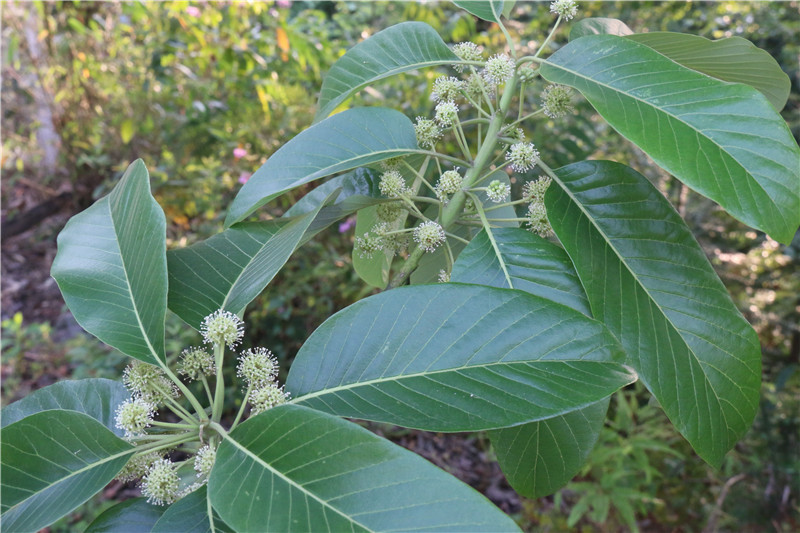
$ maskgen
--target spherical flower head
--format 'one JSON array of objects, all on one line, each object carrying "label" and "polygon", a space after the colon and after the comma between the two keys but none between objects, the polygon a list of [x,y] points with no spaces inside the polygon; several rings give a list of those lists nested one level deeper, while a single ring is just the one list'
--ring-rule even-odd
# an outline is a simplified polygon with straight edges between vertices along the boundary
[{"label": "spherical flower head", "polygon": [[230,312],[220,309],[210,315],[206,316],[202,323],[200,332],[203,336],[205,343],[210,344],[216,347],[226,345],[232,349],[240,343],[244,333],[243,322],[239,317]]},{"label": "spherical flower head", "polygon": [[[481,49],[479,46],[472,42],[463,42],[455,45],[452,50],[454,54],[464,61],[473,61],[477,62],[482,61],[483,57]],[[456,64],[458,65],[454,65],[455,70],[460,73],[464,70],[464,65]]]},{"label": "spherical flower head", "polygon": [[450,127],[458,121],[458,107],[453,101],[442,101],[435,107],[435,119],[438,124],[443,127]]},{"label": "spherical flower head", "polygon": [[492,180],[487,187],[486,193],[488,198],[495,203],[501,202],[507,199],[510,194],[510,185],[499,180]]},{"label": "spherical flower head", "polygon": [[441,131],[434,121],[422,117],[418,117],[414,126],[417,140],[419,146],[425,148],[433,148],[436,143],[441,136]]},{"label": "spherical flower head", "polygon": [[535,79],[537,70],[529,66],[521,68],[518,72],[518,77],[522,83],[528,83]]},{"label": "spherical flower head", "polygon": [[557,14],[565,20],[571,20],[576,15],[578,6],[576,0],[556,0],[550,3],[550,9],[551,13]]},{"label": "spherical flower head", "polygon": [[115,426],[125,431],[125,437],[130,439],[135,437],[142,436],[150,425],[156,412],[155,405],[139,398],[134,398],[125,401],[117,407],[115,418]]},{"label": "spherical flower head", "polygon": [[545,115],[551,118],[558,118],[563,116],[572,111],[572,93],[571,89],[565,86],[550,84],[542,91],[542,103]]},{"label": "spherical flower head", "polygon": [[379,186],[380,193],[390,198],[397,198],[403,195],[407,195],[409,190],[403,177],[397,170],[392,170],[381,175]]},{"label": "spherical flower head", "polygon": [[437,102],[446,101],[453,101],[460,96],[466,85],[465,82],[454,77],[449,77],[443,76],[438,78],[434,82],[432,95]]},{"label": "spherical flower head", "polygon": [[355,238],[355,248],[358,252],[360,258],[372,258],[374,254],[384,249],[384,244],[383,240],[369,233],[366,233],[362,236]]},{"label": "spherical flower head", "polygon": [[383,238],[383,251],[390,252],[395,255],[401,253],[407,249],[409,242],[408,233],[395,233],[384,237]]},{"label": "spherical flower head", "polygon": [[483,93],[486,92],[487,97],[491,98],[494,94],[495,85],[491,84],[487,86],[481,76],[477,75],[472,75],[467,79],[465,91],[470,98],[477,99],[481,98]]},{"label": "spherical flower head", "polygon": [[528,209],[528,223],[530,226],[531,231],[544,238],[553,235],[553,231],[548,219],[546,207],[543,202],[537,202],[531,203]]},{"label": "spherical flower head", "polygon": [[450,273],[443,269],[440,269],[438,276],[438,281],[441,283],[445,283],[450,281],[450,277],[451,277]]},{"label": "spherical flower head", "polygon": [[265,385],[273,381],[277,378],[279,367],[277,360],[270,350],[262,347],[247,350],[239,356],[239,363],[237,367],[237,375],[247,381],[249,387],[257,387]]},{"label": "spherical flower head", "polygon": [[139,398],[147,402],[155,404],[163,403],[167,397],[173,398],[177,398],[180,394],[175,384],[165,375],[161,369],[155,366],[136,360],[125,368],[123,372],[123,383],[130,392],[134,398]]},{"label": "spherical flower head", "polygon": [[177,470],[176,465],[167,459],[160,459],[152,464],[143,479],[142,484],[142,495],[147,497],[147,502],[156,505],[169,505],[177,499],[179,492],[180,479]]},{"label": "spherical flower head", "polygon": [[537,202],[543,202],[545,192],[546,192],[552,181],[548,176],[541,176],[536,180],[527,182],[523,185],[522,194],[522,198],[526,203]]},{"label": "spherical flower head", "polygon": [[446,236],[443,228],[438,223],[431,221],[427,221],[422,223],[414,229],[413,234],[414,239],[422,249],[428,252],[433,252],[439,246],[445,242]]},{"label": "spherical flower head", "polygon": [[142,478],[147,472],[152,464],[161,459],[161,455],[157,452],[149,452],[143,455],[139,454],[134,455],[117,475],[115,479],[125,483]]},{"label": "spherical flower head", "polygon": [[283,389],[283,387],[273,382],[251,392],[249,399],[251,406],[251,415],[257,415],[278,405],[285,403],[290,398],[290,394]]},{"label": "spherical flower head", "polygon": [[462,189],[463,177],[457,170],[450,170],[443,173],[440,177],[436,187],[437,196],[454,194]]},{"label": "spherical flower head", "polygon": [[181,355],[181,360],[178,366],[178,372],[186,377],[190,380],[198,380],[202,375],[209,376],[215,374],[215,364],[213,356],[204,349],[199,347],[191,347],[184,350]]},{"label": "spherical flower head", "polygon": [[496,85],[502,85],[514,75],[515,67],[515,61],[506,54],[496,54],[487,61],[483,73],[486,80],[490,83]]},{"label": "spherical flower head", "polygon": [[511,163],[510,165],[512,169],[518,172],[524,172],[531,169],[535,166],[539,153],[532,143],[526,143],[520,142],[512,145],[506,155],[506,159]]},{"label": "spherical flower head", "polygon": [[379,221],[389,223],[395,223],[400,217],[403,210],[402,205],[398,202],[388,202],[377,205],[376,216]]},{"label": "spherical flower head", "polygon": [[207,477],[214,465],[216,454],[216,447],[213,448],[209,445],[205,445],[199,449],[194,459],[194,468],[197,473],[197,477]]}]

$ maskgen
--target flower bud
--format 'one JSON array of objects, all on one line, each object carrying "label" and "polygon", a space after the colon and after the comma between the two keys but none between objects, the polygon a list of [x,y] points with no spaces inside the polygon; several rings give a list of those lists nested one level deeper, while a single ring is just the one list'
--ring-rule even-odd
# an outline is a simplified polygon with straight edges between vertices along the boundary
[{"label": "flower bud", "polygon": [[460,96],[465,87],[465,82],[454,77],[449,77],[443,76],[438,78],[434,82],[432,95],[437,102],[446,101],[453,101]]},{"label": "flower bud", "polygon": [[[482,61],[483,57],[480,47],[474,43],[470,42],[463,42],[455,45],[452,50],[454,54],[464,61],[472,61],[477,62]],[[459,73],[463,71],[464,67],[463,65],[454,65],[455,70]]]},{"label": "flower bud", "polygon": [[237,367],[237,375],[247,381],[249,387],[257,387],[265,385],[273,381],[277,378],[279,367],[278,362],[270,350],[260,347],[256,348],[250,349],[242,353],[239,358],[239,363]]},{"label": "flower bud", "polygon": [[155,366],[136,360],[126,367],[123,373],[123,383],[130,392],[134,398],[139,398],[147,402],[155,404],[161,404],[165,402],[167,398],[178,398],[180,394],[176,386],[164,373],[161,369]]},{"label": "flower bud", "polygon": [[358,252],[360,258],[372,258],[374,254],[384,249],[384,244],[383,240],[366,232],[363,236],[356,237],[355,242],[355,248]]},{"label": "flower bud", "polygon": [[395,198],[411,193],[399,171],[393,170],[383,173],[380,179],[379,186],[380,193],[390,198]]},{"label": "flower bud", "polygon": [[379,221],[389,223],[395,223],[400,217],[403,210],[402,208],[402,204],[398,202],[388,202],[377,205],[376,216]]},{"label": "flower bud", "polygon": [[444,269],[440,269],[438,276],[438,281],[441,283],[445,283],[450,281],[451,274],[445,270]]},{"label": "flower bud", "polygon": [[494,180],[487,186],[487,196],[492,202],[497,203],[504,201],[510,194],[510,185],[499,180]]},{"label": "flower bud", "polygon": [[244,331],[243,326],[243,321],[234,314],[230,312],[220,309],[210,315],[206,316],[202,323],[200,332],[203,336],[205,343],[210,344],[216,347],[226,345],[232,349],[239,344],[243,336]]},{"label": "flower bud", "polygon": [[572,93],[570,89],[564,86],[551,84],[546,87],[542,93],[542,103],[545,115],[552,119],[561,117],[572,111]]},{"label": "flower bud", "polygon": [[440,177],[435,188],[437,196],[441,199],[447,195],[451,195],[454,194],[460,190],[463,182],[463,177],[457,170],[450,170],[443,173]]},{"label": "flower bud", "polygon": [[159,505],[168,505],[175,501],[178,496],[179,492],[180,479],[177,470],[176,465],[167,459],[160,459],[152,464],[143,479],[142,484],[142,495],[147,498],[148,503]]},{"label": "flower bud", "polygon": [[249,398],[249,402],[251,405],[251,415],[256,415],[261,413],[278,405],[285,403],[289,399],[290,394],[284,391],[283,387],[273,382],[251,392]]},{"label": "flower bud", "polygon": [[202,348],[198,347],[191,347],[184,350],[181,355],[181,360],[178,367],[178,372],[186,377],[190,380],[197,380],[201,375],[210,376],[215,374],[215,365],[214,358]]},{"label": "flower bud", "polygon": [[441,132],[439,128],[433,120],[427,119],[422,117],[418,117],[414,126],[417,140],[420,147],[427,148],[433,148],[436,143],[441,136]]},{"label": "flower bud", "polygon": [[155,405],[152,404],[139,398],[125,400],[116,410],[115,423],[116,427],[125,431],[126,438],[131,438],[143,435],[153,420],[156,410]]}]

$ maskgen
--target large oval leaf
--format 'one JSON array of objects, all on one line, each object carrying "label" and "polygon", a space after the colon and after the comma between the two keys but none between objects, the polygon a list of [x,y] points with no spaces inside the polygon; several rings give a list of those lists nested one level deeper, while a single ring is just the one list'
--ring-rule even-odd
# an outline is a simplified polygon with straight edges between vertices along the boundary
[{"label": "large oval leaf", "polygon": [[2,495],[1,499],[3,531],[36,531],[52,523],[84,502],[104,487],[123,468],[135,448],[117,437],[96,420],[82,413],[71,411],[51,410],[34,414],[3,429],[0,451]]},{"label": "large oval leaf", "polygon": [[83,380],[69,381],[62,381],[36,391],[22,399],[3,408],[0,417],[0,427],[5,427],[35,413],[47,410],[68,410],[80,412],[92,417],[118,436],[122,437],[125,432],[116,426],[115,417],[115,408],[131,396],[122,383],[108,379],[92,378]]},{"label": "large oval leaf", "polygon": [[335,115],[311,127],[299,134],[273,154],[251,177],[238,193],[231,205],[225,223],[229,226],[242,220],[259,207],[285,192],[308,182],[327,176],[394,157],[409,154],[418,149],[414,128],[410,120],[398,111],[382,108],[355,108]]},{"label": "large oval leaf", "polygon": [[224,309],[238,315],[265,288],[287,261],[301,241],[322,205],[315,210],[295,218],[238,224],[216,235],[186,248],[171,250],[167,255],[169,274],[169,308],[190,325],[198,329],[204,317],[219,309]]},{"label": "large oval leaf", "polygon": [[165,511],[165,507],[148,503],[145,498],[132,498],[111,507],[98,516],[88,527],[84,533],[118,533],[123,531],[127,533],[151,533],[155,524]]},{"label": "large oval leaf", "polygon": [[453,0],[453,4],[476,16],[481,19],[492,22],[499,22],[501,16],[504,12],[504,0]]},{"label": "large oval leaf", "polygon": [[586,35],[607,34],[622,36],[629,35],[635,33],[625,23],[617,19],[598,17],[590,17],[578,21],[573,24],[570,30],[569,37],[570,41],[575,40]]},{"label": "large oval leaf", "polygon": [[791,82],[778,63],[769,53],[757,47],[749,41],[740,37],[730,37],[713,41],[696,35],[668,32],[650,32],[639,34],[628,35],[628,39],[644,44],[680,64],[718,79],[730,82],[747,84],[763,94],[777,111],[782,110],[788,99],[791,87]]},{"label": "large oval leaf", "polygon": [[756,334],[738,311],[688,228],[665,198],[646,178],[624,165],[606,161],[576,163],[556,171],[563,188],[549,187],[545,199],[553,228],[569,254],[587,292],[594,316],[606,324],[622,343],[630,362],[678,429],[706,461],[717,466],[724,455],[750,427],[758,405],[760,381],[760,347]]},{"label": "large oval leaf", "polygon": [[203,533],[228,532],[232,530],[220,520],[217,512],[212,509],[207,493],[207,487],[203,486],[187,495],[171,505],[152,528],[150,533],[171,533],[179,531],[183,533]]},{"label": "large oval leaf", "polygon": [[126,354],[151,364],[164,360],[164,333],[167,302],[166,227],[164,213],[150,194],[149,175],[142,160],[138,160],[130,165],[112,192],[81,213],[71,218],[58,237],[58,251],[51,272],[76,320],[85,330]]},{"label": "large oval leaf", "polygon": [[[495,228],[492,232],[500,252],[499,256],[493,247],[485,230],[478,234],[463,251],[454,265],[451,280],[455,282],[471,283],[501,288],[514,288],[560,303],[590,316],[589,303],[570,259],[563,248],[525,230],[518,228]],[[504,272],[503,265],[508,273],[512,286],[510,287]]]},{"label": "large oval leaf", "polygon": [[238,531],[303,531],[326,532],[353,531],[519,531],[513,521],[477,492],[434,466],[421,457],[395,445],[354,424],[338,418],[298,406],[285,405],[270,410],[245,422],[228,435],[219,447],[208,487],[211,502],[225,521]]},{"label": "large oval leaf", "polygon": [[430,66],[455,63],[460,60],[446,45],[436,31],[430,25],[420,22],[404,22],[379,32],[353,47],[334,64],[324,79],[319,98],[315,122],[324,119],[352,94],[372,83],[403,72]]},{"label": "large oval leaf", "polygon": [[296,356],[285,387],[296,397],[293,402],[337,415],[380,421],[414,428],[438,431],[461,431],[493,429],[558,415],[594,403],[636,379],[634,375],[616,362],[621,355],[616,341],[601,324],[570,308],[523,292],[447,282],[439,285],[402,287],[364,299],[331,317],[312,334]]},{"label": "large oval leaf", "polygon": [[[550,494],[567,483],[580,469],[598,438],[609,402],[608,397],[595,404],[558,416],[509,428],[490,431],[489,435],[499,463],[508,481],[519,494],[534,498]],[[588,301],[569,257],[561,247],[521,229],[499,228],[492,231],[499,253],[492,245],[486,233],[482,232],[467,246],[455,264],[451,278],[453,281],[480,284],[502,288],[508,286],[509,281],[503,269],[503,264],[514,288],[562,303],[589,316],[590,310]]]},{"label": "large oval leaf", "polygon": [[800,151],[786,124],[762,94],[745,85],[725,83],[681,66],[649,47],[626,38],[610,35],[591,35],[572,41],[554,54],[541,66],[540,72],[548,81],[576,87],[614,128],[645,151],[661,166],[695,190],[717,202],[735,217],[785,243],[790,243],[800,222]]}]

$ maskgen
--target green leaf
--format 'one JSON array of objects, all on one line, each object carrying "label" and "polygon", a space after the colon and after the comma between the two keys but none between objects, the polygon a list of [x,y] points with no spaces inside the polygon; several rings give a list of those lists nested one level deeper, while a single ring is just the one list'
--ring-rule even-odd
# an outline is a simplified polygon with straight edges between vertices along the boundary
[{"label": "green leaf", "polygon": [[169,251],[167,255],[169,274],[169,308],[193,327],[199,328],[204,317],[219,309],[224,309],[238,315],[253,299],[258,296],[285,264],[300,242],[323,204],[315,210],[294,218],[241,223],[207,239],[188,247]]},{"label": "green leaf", "polygon": [[[609,401],[605,399],[599,402],[575,411],[543,420],[492,431],[489,435],[499,463],[508,481],[517,492],[527,497],[536,498],[550,494],[567,483],[580,469],[597,440],[602,427]],[[492,231],[500,252],[498,257],[484,230],[474,238],[457,260],[451,277],[452,281],[479,284],[501,288],[508,285],[500,261],[505,264],[514,288],[561,303],[590,316],[589,303],[569,257],[562,248],[522,229],[498,228]]]},{"label": "green leaf", "polygon": [[111,507],[98,516],[86,529],[85,533],[117,533],[123,531],[127,533],[151,533],[155,524],[166,510],[166,507],[149,504],[145,498],[132,498]]},{"label": "green leaf", "polygon": [[523,292],[452,283],[435,285],[402,287],[361,300],[326,320],[301,347],[285,384],[297,403],[336,415],[386,422],[413,428],[437,431],[464,431],[492,429],[550,417],[592,404],[636,379],[634,375],[616,362],[622,356],[617,342],[601,324],[565,306]]},{"label": "green leaf", "polygon": [[505,264],[514,288],[565,305],[590,316],[589,304],[576,272],[569,257],[561,247],[527,231],[519,228],[496,228],[491,230],[500,250],[500,257],[496,254],[485,231],[481,231],[464,250],[455,263],[450,279],[455,282],[470,283],[501,288],[509,288],[501,264]]},{"label": "green leaf", "polygon": [[225,224],[229,226],[244,219],[256,209],[289,190],[320,178],[419,150],[413,125],[407,117],[398,111],[382,108],[355,108],[335,115],[303,131],[273,154],[262,167],[255,172],[233,200]]},{"label": "green leaf", "polygon": [[120,134],[123,144],[128,144],[133,137],[135,133],[135,125],[132,119],[125,119],[121,125],[120,130]]},{"label": "green leaf", "polygon": [[98,378],[70,381],[62,381],[36,391],[22,399],[3,408],[0,417],[0,427],[5,427],[35,413],[48,410],[69,410],[83,413],[95,419],[118,436],[123,437],[124,431],[115,426],[115,408],[129,398],[130,394],[120,382]]},{"label": "green leaf", "polygon": [[751,425],[758,405],[760,381],[760,346],[755,332],[740,314],[688,228],[662,194],[639,173],[623,165],[605,160],[573,164],[555,171],[563,188],[549,187],[545,200],[552,226],[570,256],[586,290],[594,316],[605,324],[620,340],[631,364],[675,425],[705,460],[715,466]]},{"label": "green leaf", "polygon": [[669,32],[651,32],[647,33],[629,35],[628,39],[645,45],[668,57],[686,67],[724,81],[747,84],[762,93],[777,111],[783,109],[788,99],[791,87],[791,81],[775,59],[767,52],[757,47],[749,41],[740,37],[730,37],[713,41],[700,36]]},{"label": "green leaf", "polygon": [[[352,252],[352,261],[354,270],[362,280],[370,286],[382,289],[386,287],[388,283],[393,254],[388,253],[380,250],[375,252],[370,256],[362,255],[361,251],[354,246]],[[361,236],[370,231],[378,222],[376,205],[362,209],[358,213],[356,222],[355,235]]]},{"label": "green leaf", "polygon": [[608,34],[620,36],[626,36],[635,33],[623,22],[614,18],[593,17],[583,19],[574,23],[570,29],[569,40],[573,41],[579,38],[587,35]]},{"label": "green leaf", "polygon": [[130,165],[112,192],[81,213],[71,218],[58,237],[58,252],[50,272],[57,282],[68,306],[78,323],[87,331],[125,354],[151,364],[164,360],[164,334],[167,299],[166,226],[164,213],[150,194],[149,175],[143,162],[139,159]]},{"label": "green leaf", "polygon": [[545,420],[488,432],[502,470],[514,490],[525,497],[536,498],[550,495],[563,486],[579,472],[596,442],[603,425],[609,402],[608,398],[584,408]]},{"label": "green leaf", "polygon": [[246,421],[228,435],[219,447],[208,486],[211,501],[225,521],[238,531],[501,531],[518,531],[514,522],[476,491],[440,470],[421,457],[395,445],[350,422],[295,405],[277,407]]},{"label": "green leaf", "polygon": [[375,82],[403,72],[431,66],[458,63],[459,59],[447,46],[436,31],[426,23],[418,22],[405,22],[393,26],[379,32],[350,49],[331,68],[322,83],[315,122],[324,119],[352,94]]},{"label": "green leaf", "polygon": [[591,35],[571,42],[552,55],[541,67],[540,72],[549,81],[576,87],[615,129],[645,151],[662,167],[676,176],[693,189],[717,202],[736,218],[767,233],[780,242],[790,243],[800,222],[800,151],[786,124],[762,94],[745,85],[726,83],[686,68],[644,45],[625,38],[609,35]]},{"label": "green leaf", "polygon": [[[220,520],[217,512],[211,507],[207,493],[207,487],[203,486],[174,503],[164,512],[152,529],[152,533],[172,533],[178,531],[182,533],[211,533],[215,531],[227,532],[232,530]],[[211,518],[208,513],[212,513]]]},{"label": "green leaf", "polygon": [[481,19],[491,22],[499,22],[500,18],[504,11],[504,4],[503,0],[453,0],[454,4],[459,7]]},{"label": "green leaf", "polygon": [[74,509],[100,490],[122,469],[134,449],[131,445],[117,437],[97,421],[85,414],[72,411],[51,410],[34,414],[3,429],[0,445],[0,466],[2,521],[4,531],[36,531],[47,526]]}]

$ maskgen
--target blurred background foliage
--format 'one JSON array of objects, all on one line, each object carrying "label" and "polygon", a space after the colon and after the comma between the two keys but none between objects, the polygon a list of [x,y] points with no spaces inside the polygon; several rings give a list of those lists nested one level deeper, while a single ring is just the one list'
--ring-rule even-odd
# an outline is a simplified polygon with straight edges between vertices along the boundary
[{"label": "blurred background foliage", "polygon": [[[427,21],[449,42],[473,40],[492,52],[501,51],[504,42],[497,28],[442,2],[82,2],[8,2],[2,9],[2,399],[5,404],[62,378],[118,377],[126,359],[83,334],[70,317],[48,272],[55,250],[55,236],[68,218],[108,192],[131,160],[142,157],[151,171],[153,192],[167,214],[169,246],[185,246],[219,231],[228,203],[241,185],[276,149],[311,123],[320,83],[331,64],[354,44],[390,25],[407,20]],[[496,468],[484,467],[493,455],[484,437],[429,435],[388,427],[371,428],[409,447],[482,490],[529,531],[798,531],[800,522],[800,238],[785,247],[735,221],[713,204],[682,186],[608,128],[583,102],[573,118],[525,125],[527,133],[541,151],[560,166],[586,157],[620,160],[645,174],[671,199],[692,228],[740,309],[760,334],[764,357],[761,409],[753,427],[717,471],[706,466],[675,431],[641,385],[615,394],[601,439],[580,474],[555,496],[534,500],[517,497]],[[285,361],[289,362],[308,334],[333,312],[370,293],[351,270],[352,221],[342,221],[302,248],[246,314],[249,343],[268,346]],[[749,39],[777,59],[794,84],[783,115],[800,139],[800,3],[791,2],[582,2],[580,15],[620,18],[637,32],[665,30],[692,33],[715,39],[736,35]],[[411,117],[431,114],[430,86],[441,72],[429,71],[395,77],[354,97],[351,104],[396,107]],[[546,2],[518,2],[508,27],[524,48],[536,48],[553,22]],[[111,486],[95,502],[52,527],[54,531],[76,531],[106,506],[105,499],[130,496],[132,487]],[[174,317],[168,319],[169,352],[174,355],[200,337]],[[264,218],[278,216],[309,187],[288,194],[261,211]],[[569,24],[554,42],[564,44]]]}]

